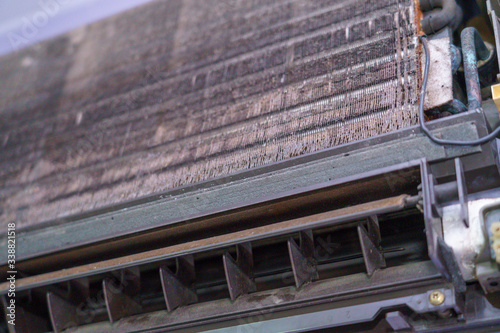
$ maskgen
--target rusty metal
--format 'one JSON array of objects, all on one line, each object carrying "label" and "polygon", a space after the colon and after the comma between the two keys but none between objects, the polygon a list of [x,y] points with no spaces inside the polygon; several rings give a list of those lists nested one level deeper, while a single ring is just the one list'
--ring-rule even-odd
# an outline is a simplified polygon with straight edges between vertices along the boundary
[{"label": "rusty metal", "polygon": [[462,30],[461,35],[461,40],[463,59],[464,72],[467,90],[468,106],[469,110],[472,110],[480,108],[482,99],[477,64],[478,58],[481,60],[485,60],[489,58],[490,52],[487,48],[477,30],[471,26]]},{"label": "rusty metal", "polygon": [[308,230],[299,232],[300,244],[300,248],[292,237],[288,239],[288,247],[290,259],[292,266],[295,283],[296,287],[299,288],[303,285],[318,279],[319,277],[316,260],[314,257],[314,242],[312,230]]},{"label": "rusty metal", "polygon": [[160,267],[159,272],[164,296],[168,311],[172,311],[178,307],[194,303],[198,300],[196,293],[191,288],[195,278],[195,274],[194,259],[192,255],[185,256],[176,258],[176,270],[175,274],[173,273],[165,266]]},{"label": "rusty metal", "polygon": [[[298,0],[282,0],[249,5],[246,0],[229,6],[182,6],[181,2],[152,2],[145,13],[140,9],[133,15],[121,15],[105,22],[76,44],[104,36],[100,29],[117,32],[113,41],[117,46],[136,41],[135,49],[144,59],[134,60],[133,52],[118,52],[122,63],[105,50],[112,40],[102,43],[103,48],[92,50],[96,67],[88,66],[78,81],[64,80],[67,67],[85,58],[82,48],[75,49],[75,58],[61,52],[62,61],[55,61],[44,52],[32,54],[34,61],[51,68],[36,74],[51,87],[44,87],[47,101],[33,97],[40,92],[37,84],[26,77],[26,93],[16,94],[6,89],[2,90],[9,98],[0,107],[4,118],[1,129],[8,153],[2,150],[2,178],[15,188],[30,186],[38,192],[20,191],[18,197],[8,190],[0,203],[1,220],[20,209],[24,212],[15,218],[23,225],[32,225],[60,217],[72,219],[71,215],[114,204],[125,205],[127,200],[154,193],[161,189],[171,189],[243,170],[253,170],[259,166],[411,126],[416,123],[415,110],[419,62],[412,0],[397,2],[392,0],[341,2]],[[24,76],[14,76],[23,69],[16,60],[2,60],[2,81],[23,80]],[[77,234],[72,244],[89,241],[88,234],[116,237],[118,233],[134,233],[114,220],[111,232]],[[166,43],[165,36],[189,34],[196,40],[183,39],[178,51]],[[152,223],[164,224],[165,219],[158,215],[154,221],[139,218],[134,221],[135,227],[149,227]],[[65,37],[43,47],[71,51]],[[39,174],[35,168],[32,178],[27,178],[20,172],[30,172],[37,163],[54,166]],[[120,20],[137,22],[137,41]],[[77,118],[78,126],[71,126],[55,114]],[[31,113],[38,115],[35,122],[21,121],[16,112],[31,120]],[[39,108],[19,107],[31,101],[41,104]],[[44,250],[60,250],[52,241]],[[103,144],[96,144],[96,136],[105,136]],[[151,37],[146,44],[140,36],[141,32]],[[83,148],[86,153],[68,155],[67,151],[79,151]],[[179,25],[180,20],[194,20],[191,24]],[[60,98],[62,104],[47,105]],[[197,15],[206,16],[207,20],[194,19]],[[138,181],[142,182],[140,192],[136,191]],[[164,19],[157,22],[156,15],[161,15]],[[204,38],[203,31],[214,38]],[[72,95],[81,92],[77,99]]]}]

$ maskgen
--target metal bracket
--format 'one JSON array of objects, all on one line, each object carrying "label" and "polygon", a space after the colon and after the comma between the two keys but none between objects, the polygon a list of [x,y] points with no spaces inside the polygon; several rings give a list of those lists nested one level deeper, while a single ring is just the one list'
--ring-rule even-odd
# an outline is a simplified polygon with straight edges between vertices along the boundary
[{"label": "metal bracket", "polygon": [[[456,292],[461,293],[465,292],[466,286],[452,249],[444,242],[443,237],[442,222],[440,216],[435,215],[436,210],[434,206],[437,202],[437,197],[434,192],[435,184],[434,179],[430,171],[426,160],[424,158],[421,163],[422,194],[423,196],[423,208],[429,256],[437,268],[444,277],[454,285]],[[442,199],[445,192],[443,191],[439,195]]]},{"label": "metal bracket", "polygon": [[434,175],[430,174],[427,175],[430,195],[429,199],[431,206],[431,211],[434,217],[442,217],[443,215],[441,205],[448,202],[458,200],[461,207],[461,218],[466,227],[469,227],[468,215],[467,192],[465,177],[461,160],[457,157],[454,161],[455,168],[456,180],[454,181],[438,185]]}]

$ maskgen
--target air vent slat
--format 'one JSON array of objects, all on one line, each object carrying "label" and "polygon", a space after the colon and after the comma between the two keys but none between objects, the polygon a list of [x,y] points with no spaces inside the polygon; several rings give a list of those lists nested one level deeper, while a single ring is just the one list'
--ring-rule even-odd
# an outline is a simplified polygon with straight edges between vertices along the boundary
[{"label": "air vent slat", "polygon": [[367,228],[361,223],[359,223],[357,228],[362,250],[367,273],[370,277],[378,269],[386,267],[386,263],[383,252],[381,251],[380,246],[381,237],[377,216],[372,216],[367,219]]},{"label": "air vent slat", "polygon": [[289,254],[292,265],[293,273],[297,289],[299,288],[304,284],[310,282],[319,278],[316,262],[314,255],[314,241],[312,231],[309,230],[300,232],[300,247],[298,246],[293,238],[289,238],[288,243]]},{"label": "air vent slat", "polygon": [[83,324],[80,319],[78,315],[77,308],[75,305],[54,293],[52,292],[48,292],[46,298],[47,296],[47,303],[49,311],[50,318],[54,332],[60,332],[68,328],[75,327],[81,324]]},{"label": "air vent slat", "polygon": [[256,285],[253,279],[253,257],[252,248],[250,243],[246,243],[237,245],[237,256],[236,261],[227,251],[223,256],[223,261],[227,283],[231,299],[233,300],[241,295],[256,291]]},{"label": "air vent slat", "polygon": [[127,269],[125,269],[118,272],[119,278],[118,282],[117,282],[110,278],[105,278],[102,283],[105,302],[108,315],[110,322],[112,323],[122,318],[136,314],[141,311],[141,305],[133,298],[140,290],[140,272],[138,267]]},{"label": "air vent slat", "polygon": [[198,298],[196,294],[191,288],[192,285],[195,280],[195,272],[194,259],[192,255],[185,256],[176,258],[176,273],[174,274],[165,266],[160,267],[160,277],[164,296],[168,311],[172,311],[178,307],[198,302]]},{"label": "air vent slat", "polygon": [[[20,333],[40,333],[45,332],[49,330],[49,323],[43,318],[26,309],[18,304],[15,304],[15,308],[11,306],[10,309],[8,307],[10,302],[7,301],[5,296],[0,297],[2,305],[2,309],[6,317],[6,322],[12,321],[13,318],[15,325],[9,325],[9,332]],[[10,316],[11,313],[14,316]]]}]

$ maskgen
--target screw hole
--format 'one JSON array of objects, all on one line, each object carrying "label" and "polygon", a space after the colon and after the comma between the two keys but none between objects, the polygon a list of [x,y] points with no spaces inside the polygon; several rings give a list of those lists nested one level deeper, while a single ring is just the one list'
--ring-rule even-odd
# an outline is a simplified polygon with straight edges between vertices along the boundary
[{"label": "screw hole", "polygon": [[488,284],[492,287],[497,287],[499,284],[497,281],[493,281]]}]

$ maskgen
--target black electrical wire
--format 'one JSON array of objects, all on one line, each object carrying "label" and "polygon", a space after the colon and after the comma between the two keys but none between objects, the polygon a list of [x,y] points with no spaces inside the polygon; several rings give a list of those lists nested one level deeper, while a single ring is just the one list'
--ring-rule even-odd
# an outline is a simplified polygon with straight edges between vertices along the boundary
[{"label": "black electrical wire", "polygon": [[422,87],[419,105],[419,122],[421,130],[429,137],[429,139],[438,144],[443,145],[468,146],[475,146],[483,144],[493,140],[500,134],[500,126],[498,127],[492,132],[486,136],[475,140],[467,141],[447,140],[436,138],[430,131],[425,124],[424,103],[425,94],[428,78],[430,63],[430,56],[428,48],[427,36],[423,34],[420,38],[424,46],[425,60],[424,74]]}]

